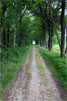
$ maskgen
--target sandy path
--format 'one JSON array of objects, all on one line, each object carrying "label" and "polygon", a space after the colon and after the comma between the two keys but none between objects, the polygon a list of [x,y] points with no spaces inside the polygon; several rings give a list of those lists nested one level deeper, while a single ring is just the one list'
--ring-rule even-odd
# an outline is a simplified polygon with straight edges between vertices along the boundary
[{"label": "sandy path", "polygon": [[44,68],[47,81],[48,82],[46,86],[45,84],[44,86],[42,78],[40,74],[40,71],[37,65],[36,58],[36,53],[35,55],[36,51],[36,50],[37,49],[33,48],[33,54],[30,65],[29,73],[28,75],[25,71],[27,70],[25,68],[27,63],[29,62],[29,55],[31,54],[28,54],[28,55],[23,65],[22,64],[23,69],[19,72],[19,75],[16,81],[14,80],[13,80],[11,85],[9,85],[5,92],[3,101],[64,101],[61,99],[60,92],[57,87],[54,80],[53,79],[50,72],[45,64],[45,63],[42,57],[40,56],[41,61]]}]

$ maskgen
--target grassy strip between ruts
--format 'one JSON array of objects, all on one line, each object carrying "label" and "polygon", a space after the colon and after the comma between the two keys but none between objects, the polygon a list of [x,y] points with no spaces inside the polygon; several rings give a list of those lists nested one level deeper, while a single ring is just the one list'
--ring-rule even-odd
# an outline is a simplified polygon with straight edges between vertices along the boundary
[{"label": "grassy strip between ruts", "polygon": [[65,88],[67,88],[67,61],[66,63],[67,58],[62,58],[60,57],[60,53],[58,53],[54,51],[49,51],[43,48],[44,47],[36,46],[39,50],[41,55],[42,55],[48,65],[49,66],[52,73],[55,79],[60,82],[61,85]]},{"label": "grassy strip between ruts", "polygon": [[44,69],[41,62],[40,57],[37,51],[36,52],[36,56],[37,64],[40,70],[40,75],[42,76],[44,85],[47,85],[47,79],[46,78]]},{"label": "grassy strip between ruts", "polygon": [[0,66],[1,64],[0,75],[0,83],[1,81],[0,86],[0,93],[2,93],[4,88],[8,85],[9,82],[13,79],[14,75],[14,74],[20,65],[22,61],[23,62],[27,54],[32,47],[33,46],[20,47],[16,46],[5,50],[4,52],[2,49],[1,55],[1,59]]},{"label": "grassy strip between ruts", "polygon": [[29,73],[29,69],[31,61],[33,54],[33,53],[32,51],[29,57],[29,61],[27,65],[26,66],[26,72]]}]

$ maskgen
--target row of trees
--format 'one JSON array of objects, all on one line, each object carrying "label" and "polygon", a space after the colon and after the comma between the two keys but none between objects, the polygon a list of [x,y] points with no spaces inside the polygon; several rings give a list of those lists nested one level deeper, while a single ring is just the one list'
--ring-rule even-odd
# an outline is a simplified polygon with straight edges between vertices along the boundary
[{"label": "row of trees", "polygon": [[[37,40],[37,44],[38,42],[40,38],[39,39],[40,34],[38,33],[41,33],[41,29],[40,31],[39,28],[41,25],[39,22],[40,18],[34,17],[33,16],[30,11],[28,11],[31,9],[29,9],[29,3],[28,5],[29,1],[25,1],[27,2],[20,0],[10,0],[12,1],[8,0],[4,0],[0,1],[0,15],[1,13],[0,20],[0,37],[1,41],[0,45],[5,49],[6,48],[8,48],[14,45],[18,45],[19,46],[23,45],[27,45],[33,42],[31,41],[36,39]],[[33,18],[36,20],[31,20]],[[38,23],[40,24],[35,24]]]},{"label": "row of trees", "polygon": [[[65,53],[65,36],[66,17],[65,12],[66,0],[1,0],[0,3],[0,15],[1,13],[0,20],[0,40],[1,40],[0,44],[3,48],[7,48],[14,45],[18,45],[18,46],[30,44],[33,41],[31,40],[36,40],[37,44],[40,43],[40,45],[42,45],[46,47],[47,43],[47,32],[48,34],[48,48],[51,52],[52,48],[53,41],[55,34],[57,37],[57,38],[61,53],[61,57],[63,57]],[[58,30],[58,28],[61,33],[61,40],[59,37]],[[66,53],[67,51],[67,43],[66,45]],[[66,38],[66,44],[67,42],[67,37]],[[66,35],[67,36],[67,33]]]},{"label": "row of trees", "polygon": [[[64,17],[66,17],[65,13],[66,5],[66,0],[39,0],[38,2],[35,0],[34,4],[33,4],[35,8],[36,9],[32,10],[33,13],[38,16],[41,17],[42,21],[43,21],[43,25],[44,33],[43,34],[44,38],[41,40],[45,40],[44,44],[45,43],[46,46],[46,30],[48,30],[49,34],[48,45],[48,49],[51,50],[52,48],[52,43],[54,42],[52,42],[54,34],[55,33],[57,37],[58,42],[60,49],[61,53],[61,57],[63,57],[65,53],[65,50],[67,53],[67,43],[66,46],[66,51],[65,48],[65,29],[66,29],[66,37],[67,35],[67,28],[64,27],[66,27],[67,26],[65,20],[66,22],[66,18]],[[60,41],[59,36],[57,32],[59,27],[60,27],[61,36],[61,40]],[[39,42],[42,42],[41,45],[44,43],[41,41]]]},{"label": "row of trees", "polygon": [[1,15],[0,18],[1,22],[0,26],[1,32],[1,43],[2,47],[6,48],[7,47],[11,47],[9,46],[13,44],[14,45],[16,45],[16,42],[20,47],[21,43],[23,34],[22,29],[22,19],[25,13],[26,9],[25,3],[23,0],[23,2],[20,0],[1,0],[0,3],[0,9],[1,7],[0,11]]}]

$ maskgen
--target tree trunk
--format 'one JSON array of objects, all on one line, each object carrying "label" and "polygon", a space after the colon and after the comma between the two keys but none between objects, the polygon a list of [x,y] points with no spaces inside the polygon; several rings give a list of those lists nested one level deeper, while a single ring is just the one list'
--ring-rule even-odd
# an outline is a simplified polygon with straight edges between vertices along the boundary
[{"label": "tree trunk", "polygon": [[47,46],[46,45],[46,33],[45,28],[46,30],[45,25],[45,23],[43,23],[43,36],[42,34],[43,40],[43,47],[44,45],[46,49]]},{"label": "tree trunk", "polygon": [[10,35],[10,28],[8,23],[8,27],[7,36],[7,47],[9,47]]},{"label": "tree trunk", "polygon": [[45,30],[42,36],[42,45],[44,48],[44,45],[46,49],[46,33]]},{"label": "tree trunk", "polygon": [[21,14],[20,16],[19,27],[19,46],[21,46],[21,41],[22,37],[21,28],[22,18]]},{"label": "tree trunk", "polygon": [[14,35],[14,47],[16,44],[16,32]]},{"label": "tree trunk", "polygon": [[45,48],[47,48],[46,43],[46,31],[44,31],[44,38]]},{"label": "tree trunk", "polygon": [[51,51],[52,47],[52,43],[53,31],[53,23],[52,14],[52,10],[51,6],[52,8],[51,4],[52,2],[53,1],[49,0],[49,24],[50,22],[49,27],[49,34],[48,47],[49,51]]},{"label": "tree trunk", "polygon": [[66,30],[66,48],[65,53],[67,53],[67,27]]},{"label": "tree trunk", "polygon": [[49,28],[49,35],[48,44],[48,48],[50,52],[52,48],[52,37],[51,28]]},{"label": "tree trunk", "polygon": [[60,48],[61,50],[61,40],[60,42],[59,37],[56,31],[56,34],[58,42]]},{"label": "tree trunk", "polygon": [[[1,27],[1,22],[0,23],[0,48],[1,46],[1,40],[2,42],[1,37],[1,32],[2,34]],[[1,16],[0,19],[1,20]]]},{"label": "tree trunk", "polygon": [[65,51],[64,52],[65,40],[65,25],[64,20],[65,8],[65,1],[66,0],[62,1],[62,5],[61,18],[61,57],[64,57]]},{"label": "tree trunk", "polygon": [[0,48],[1,46],[1,30],[0,32]]},{"label": "tree trunk", "polygon": [[40,36],[40,46],[42,46],[41,37],[41,33]]},{"label": "tree trunk", "polygon": [[4,24],[5,18],[5,12],[7,8],[3,0],[2,4],[3,2],[2,6],[3,4],[2,11],[3,11],[1,16],[2,16],[1,20],[2,26],[0,27],[3,27],[2,36],[2,42],[3,48],[6,48],[6,43],[5,36],[6,38],[5,32],[5,28]]},{"label": "tree trunk", "polygon": [[2,35],[3,39],[3,46],[5,46],[6,45],[5,40],[5,28],[3,28],[3,37]]},{"label": "tree trunk", "polygon": [[16,25],[15,23],[15,28],[14,39],[14,47],[16,44]]}]

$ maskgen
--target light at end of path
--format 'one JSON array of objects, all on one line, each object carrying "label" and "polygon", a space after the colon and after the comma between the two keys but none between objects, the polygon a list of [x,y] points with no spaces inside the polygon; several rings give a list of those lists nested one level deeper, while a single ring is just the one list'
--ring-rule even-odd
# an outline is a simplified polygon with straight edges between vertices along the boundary
[{"label": "light at end of path", "polygon": [[35,45],[37,43],[34,41],[32,41],[32,44]]}]

